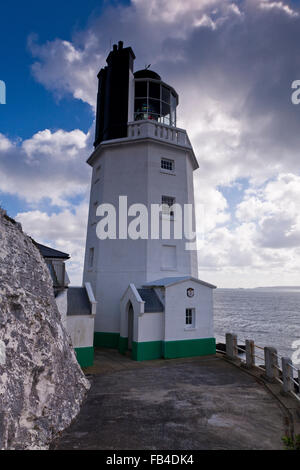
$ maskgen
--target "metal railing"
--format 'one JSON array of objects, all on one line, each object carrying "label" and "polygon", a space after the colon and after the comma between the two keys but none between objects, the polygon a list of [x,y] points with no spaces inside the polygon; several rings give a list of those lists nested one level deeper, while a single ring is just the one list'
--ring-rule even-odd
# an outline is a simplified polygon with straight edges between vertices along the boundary
[{"label": "metal railing", "polygon": [[[270,382],[279,382],[284,393],[292,394],[296,399],[300,401],[300,370],[293,364],[291,359],[287,357],[280,357],[278,354],[276,349],[272,347],[262,347],[255,344],[253,340],[246,340],[243,347],[237,343],[237,335],[230,333],[226,333],[226,348],[225,353],[227,357],[233,360],[239,359],[243,364],[246,367],[250,369],[256,367],[256,359],[260,359],[263,363],[257,367],[259,367],[264,370],[264,378]],[[260,356],[256,351],[257,349],[264,351],[264,357]],[[245,354],[245,360],[239,358],[239,353]],[[281,362],[281,368],[279,365]]]}]

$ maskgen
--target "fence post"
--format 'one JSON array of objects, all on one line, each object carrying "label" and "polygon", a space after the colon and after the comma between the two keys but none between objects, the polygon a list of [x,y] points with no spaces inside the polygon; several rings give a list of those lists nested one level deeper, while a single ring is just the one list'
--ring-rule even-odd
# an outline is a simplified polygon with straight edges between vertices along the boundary
[{"label": "fence post", "polygon": [[283,392],[287,393],[292,391],[294,389],[293,378],[292,362],[290,358],[286,357],[282,357],[282,372],[283,388]]},{"label": "fence post", "polygon": [[278,367],[278,360],[277,351],[275,348],[271,347],[266,347],[264,348],[265,368],[265,373],[266,379],[270,381],[270,382],[274,382],[276,377],[278,377],[278,369],[275,367]]},{"label": "fence post", "polygon": [[236,359],[238,355],[237,344],[237,336],[236,334],[226,333],[226,354],[229,358],[234,359]]},{"label": "fence post", "polygon": [[253,340],[247,340],[245,341],[246,359],[246,366],[247,368],[251,368],[255,366],[255,345]]}]

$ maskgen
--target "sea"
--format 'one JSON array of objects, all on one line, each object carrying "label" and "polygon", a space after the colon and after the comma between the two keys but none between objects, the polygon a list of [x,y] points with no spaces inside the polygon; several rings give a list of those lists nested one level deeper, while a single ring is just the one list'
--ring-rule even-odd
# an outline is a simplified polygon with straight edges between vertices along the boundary
[{"label": "sea", "polygon": [[[214,325],[216,341],[221,343],[225,343],[225,335],[227,332],[237,334],[238,340],[238,344],[244,344],[245,339],[253,339],[258,346],[272,346],[276,348],[280,356],[292,357],[296,350],[300,350],[300,287],[273,287],[271,288],[239,289],[223,289],[219,288],[214,291]],[[263,357],[263,350],[256,349],[257,354]],[[300,367],[299,359],[296,359],[296,366]],[[262,360],[257,359],[257,363],[262,363]],[[298,340],[297,347],[294,343]]]}]

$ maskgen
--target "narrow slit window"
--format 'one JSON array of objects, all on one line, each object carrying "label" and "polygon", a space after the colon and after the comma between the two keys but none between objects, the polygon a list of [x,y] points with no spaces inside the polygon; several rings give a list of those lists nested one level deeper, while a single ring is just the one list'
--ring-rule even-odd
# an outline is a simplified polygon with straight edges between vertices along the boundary
[{"label": "narrow slit window", "polygon": [[89,267],[92,268],[94,263],[94,248],[90,248],[89,253]]}]

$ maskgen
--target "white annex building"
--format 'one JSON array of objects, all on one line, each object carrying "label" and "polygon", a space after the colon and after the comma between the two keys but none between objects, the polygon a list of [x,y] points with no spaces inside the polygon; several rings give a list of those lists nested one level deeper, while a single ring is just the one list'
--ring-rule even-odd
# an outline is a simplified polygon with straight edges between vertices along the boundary
[{"label": "white annex building", "polygon": [[[134,54],[130,47],[124,48],[121,40],[108,55],[107,66],[100,70],[97,109],[95,149],[87,162],[93,169],[92,175],[83,282],[91,285],[97,304],[95,323],[94,346],[117,348],[123,353],[129,350],[133,359],[139,360],[215,354],[215,341],[213,331],[213,286],[198,279],[197,252],[187,248],[187,238],[174,236],[174,227],[180,216],[180,208],[192,205],[191,222],[195,228],[193,173],[199,167],[192,147],[185,130],[176,127],[176,108],[178,104],[178,95],[172,87],[163,82],[158,74],[148,69],[133,72]],[[139,215],[138,205],[143,204],[149,211],[149,226],[148,237],[142,229],[140,237],[130,238],[124,227],[124,221],[129,223]],[[170,225],[170,233],[168,237],[160,231],[158,236],[150,231],[152,204],[161,205],[161,211],[158,215],[160,221],[167,219]],[[105,217],[108,223],[114,223],[108,215],[109,210],[99,209],[102,204],[109,204],[115,208],[115,237],[99,235],[99,221]]]},{"label": "white annex building", "polygon": [[38,243],[32,240],[35,245],[39,250],[49,270],[53,284],[54,293],[58,309],[61,315],[62,322],[70,336],[71,342],[76,354],[77,360],[82,367],[87,367],[93,364],[94,354],[94,321],[96,313],[97,304],[93,294],[91,285],[87,283],[82,287],[69,287],[69,278],[66,269],[65,262],[70,258],[68,254]]}]

